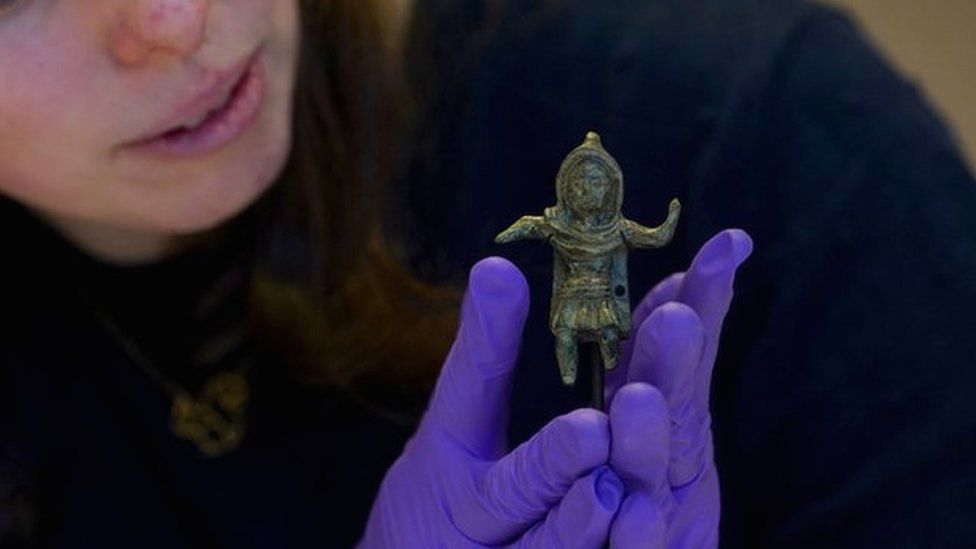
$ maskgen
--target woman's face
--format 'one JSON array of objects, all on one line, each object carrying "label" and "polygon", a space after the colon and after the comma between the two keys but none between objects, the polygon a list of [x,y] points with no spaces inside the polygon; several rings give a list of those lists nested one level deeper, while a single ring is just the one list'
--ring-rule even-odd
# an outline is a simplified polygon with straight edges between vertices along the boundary
[{"label": "woman's face", "polygon": [[[297,0],[0,0],[0,192],[54,220],[168,235],[184,235],[212,228],[244,209],[264,191],[282,170],[290,144],[291,105],[299,35]],[[193,134],[194,143],[179,150],[141,147],[134,144],[183,125],[224,104],[230,96],[230,106]],[[237,94],[243,81],[248,97]],[[246,63],[256,53],[253,66]]]}]

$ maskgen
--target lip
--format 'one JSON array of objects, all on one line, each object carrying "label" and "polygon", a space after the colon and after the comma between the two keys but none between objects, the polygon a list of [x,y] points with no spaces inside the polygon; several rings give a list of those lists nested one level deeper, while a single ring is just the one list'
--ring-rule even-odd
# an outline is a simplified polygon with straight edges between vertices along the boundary
[{"label": "lip", "polygon": [[159,124],[155,128],[131,143],[140,143],[159,137],[168,132],[179,127],[184,123],[218,107],[225,100],[253,63],[263,48],[259,47],[237,65],[224,70],[216,69],[205,72],[204,83],[198,86],[202,91],[195,93],[188,99],[183,101]]},{"label": "lip", "polygon": [[132,144],[126,147],[128,151],[148,156],[172,158],[190,158],[200,156],[222,148],[235,140],[246,132],[256,120],[263,107],[267,84],[264,67],[259,58],[254,58],[253,63],[246,67],[238,82],[234,82],[229,92],[229,100],[197,126],[191,129],[177,128]]}]

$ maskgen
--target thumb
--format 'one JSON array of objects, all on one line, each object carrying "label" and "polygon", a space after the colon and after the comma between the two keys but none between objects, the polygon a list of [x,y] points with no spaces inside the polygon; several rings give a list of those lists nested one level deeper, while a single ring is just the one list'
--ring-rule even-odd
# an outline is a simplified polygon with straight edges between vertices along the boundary
[{"label": "thumb", "polygon": [[529,305],[528,285],[522,273],[508,260],[491,256],[477,263],[470,272],[468,288],[462,306],[460,325],[455,342],[446,360],[435,389],[429,410],[422,423],[425,428],[439,430],[449,436],[473,455],[483,459],[495,459],[504,452],[508,404],[512,376],[521,340],[521,335]]},{"label": "thumb", "polygon": [[631,383],[620,389],[614,399],[610,414],[612,440],[610,463],[627,487],[629,495],[622,505],[611,531],[611,545],[618,549],[665,547],[665,535],[669,518],[675,507],[675,502],[668,483],[668,467],[670,456],[670,418],[665,397],[657,388],[645,383]]}]

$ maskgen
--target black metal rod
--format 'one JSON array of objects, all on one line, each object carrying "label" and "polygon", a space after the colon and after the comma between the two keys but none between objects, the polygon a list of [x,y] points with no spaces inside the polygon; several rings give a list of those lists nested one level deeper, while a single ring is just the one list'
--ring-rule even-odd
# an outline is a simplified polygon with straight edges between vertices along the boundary
[{"label": "black metal rod", "polygon": [[598,344],[593,343],[587,346],[587,353],[589,356],[589,366],[591,370],[592,382],[592,408],[603,411],[605,406],[604,393],[604,371],[602,358],[600,354]]}]

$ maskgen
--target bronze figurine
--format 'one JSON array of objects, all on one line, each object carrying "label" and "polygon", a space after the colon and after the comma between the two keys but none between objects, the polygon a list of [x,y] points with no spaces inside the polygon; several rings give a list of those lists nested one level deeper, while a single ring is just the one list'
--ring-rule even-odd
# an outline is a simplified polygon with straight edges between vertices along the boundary
[{"label": "bronze figurine", "polygon": [[550,327],[556,339],[556,354],[562,380],[567,385],[574,385],[577,375],[578,343],[597,343],[603,368],[595,365],[594,380],[600,384],[596,400],[602,404],[602,368],[613,369],[617,364],[620,341],[628,337],[631,329],[631,318],[626,261],[630,248],[660,248],[671,242],[680,212],[680,203],[676,198],[671,201],[666,221],[657,228],[644,227],[622,216],[623,174],[615,159],[603,148],[598,134],[588,131],[584,143],[565,156],[556,179],[557,205],[546,208],[543,216],[524,216],[495,238],[496,243],[505,243],[523,239],[545,239],[554,247],[554,269],[550,321]]}]

